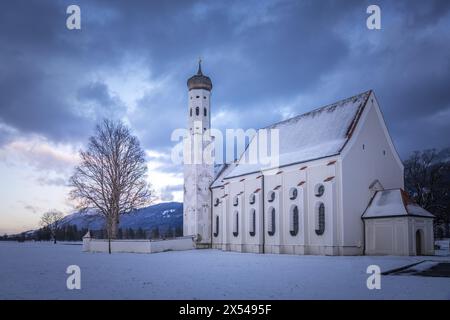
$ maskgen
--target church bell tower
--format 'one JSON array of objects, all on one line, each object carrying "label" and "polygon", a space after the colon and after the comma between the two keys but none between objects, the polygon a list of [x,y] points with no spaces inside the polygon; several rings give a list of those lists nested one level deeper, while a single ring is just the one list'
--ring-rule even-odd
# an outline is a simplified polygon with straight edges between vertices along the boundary
[{"label": "church bell tower", "polygon": [[188,89],[188,136],[185,140],[185,147],[184,152],[189,154],[189,161],[186,161],[186,156],[185,154],[184,173],[183,227],[183,232],[184,236],[194,236],[197,247],[210,247],[211,243],[211,198],[210,185],[213,179],[214,166],[211,160],[204,157],[205,149],[210,148],[211,139],[209,130],[211,125],[210,110],[210,102],[212,86],[211,79],[202,73],[201,64],[201,60],[199,60],[198,70],[196,74],[188,79],[187,83]]}]

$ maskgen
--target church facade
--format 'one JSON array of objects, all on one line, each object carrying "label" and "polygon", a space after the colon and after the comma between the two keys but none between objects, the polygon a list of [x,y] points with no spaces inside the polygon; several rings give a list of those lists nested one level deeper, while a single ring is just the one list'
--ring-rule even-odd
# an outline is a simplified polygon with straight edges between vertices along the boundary
[{"label": "church facade", "polygon": [[[198,246],[238,252],[337,255],[389,254],[398,255],[433,255],[433,230],[432,215],[412,202],[404,191],[403,165],[392,141],[373,91],[368,91],[275,124],[263,129],[276,129],[279,134],[279,164],[276,169],[246,163],[248,152],[258,140],[253,138],[239,160],[222,166],[215,174],[213,164],[184,164],[184,235],[194,236]],[[191,138],[200,138],[207,133],[210,126],[212,81],[201,72],[200,65],[198,73],[188,80],[188,121]],[[207,146],[203,142],[201,150]]]}]

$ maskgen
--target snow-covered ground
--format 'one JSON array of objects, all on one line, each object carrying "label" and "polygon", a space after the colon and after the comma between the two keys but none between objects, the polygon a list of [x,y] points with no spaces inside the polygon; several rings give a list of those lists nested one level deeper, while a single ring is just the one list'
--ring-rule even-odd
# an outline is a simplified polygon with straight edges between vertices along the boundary
[{"label": "snow-covered ground", "polygon": [[[368,290],[366,284],[367,277],[366,270],[368,266],[374,264],[379,265],[382,272],[423,260],[443,260],[450,261],[450,257],[371,257],[367,256],[351,257],[305,256],[236,253],[213,250],[198,250],[149,254],[116,254],[82,253],[81,246],[64,244],[0,242],[0,299],[20,299],[24,298],[49,299],[450,299],[450,278],[397,275],[381,276],[381,290]],[[66,285],[66,268],[70,265],[78,265],[81,269],[81,290],[67,290]]]}]

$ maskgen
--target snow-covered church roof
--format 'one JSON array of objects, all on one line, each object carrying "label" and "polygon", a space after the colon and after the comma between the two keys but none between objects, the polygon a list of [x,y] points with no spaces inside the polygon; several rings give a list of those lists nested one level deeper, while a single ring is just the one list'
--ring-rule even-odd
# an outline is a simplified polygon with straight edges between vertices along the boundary
[{"label": "snow-covered church roof", "polygon": [[225,164],[221,165],[220,169],[216,172],[215,177],[216,177],[212,184],[211,183],[211,188],[215,188],[223,186],[224,182],[225,184],[224,177],[226,176],[235,168],[236,164],[236,163],[232,162],[234,163]]},{"label": "snow-covered church roof", "polygon": [[430,213],[411,200],[407,193],[401,189],[391,189],[385,190],[377,191],[371,201],[368,207],[362,216],[362,218],[378,218],[387,217],[410,216],[416,216],[430,218],[435,217]]},{"label": "snow-covered church roof", "polygon": [[[279,129],[279,167],[290,165],[331,156],[339,154],[351,136],[356,125],[370,95],[371,90],[363,93],[314,110],[281,122],[274,124],[262,129]],[[259,163],[244,163],[253,144],[258,144],[257,138],[253,138],[249,145],[240,158],[237,164],[231,170],[227,170],[226,174],[223,172],[217,176],[216,181],[261,171],[270,168],[264,167]]]}]

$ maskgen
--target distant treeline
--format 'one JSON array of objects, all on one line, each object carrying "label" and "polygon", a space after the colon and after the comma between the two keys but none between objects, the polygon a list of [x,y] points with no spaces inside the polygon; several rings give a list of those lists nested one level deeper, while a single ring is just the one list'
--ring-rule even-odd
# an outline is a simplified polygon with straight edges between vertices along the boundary
[{"label": "distant treeline", "polygon": [[[118,239],[161,239],[178,237],[183,235],[182,227],[178,227],[174,228],[170,226],[162,231],[157,227],[150,230],[145,230],[141,228],[136,229],[128,228],[125,229],[119,228],[118,233]],[[31,240],[40,241],[48,241],[53,240],[49,228],[42,228],[32,233],[25,233],[9,236],[8,235],[0,236],[0,241],[11,240],[20,241],[27,241]],[[83,228],[79,230],[76,225],[69,225],[62,228],[58,228],[56,232],[56,241],[82,241],[82,237],[87,233],[88,229]],[[107,237],[106,229],[102,230],[91,230],[91,235],[93,238],[106,239]]]}]

